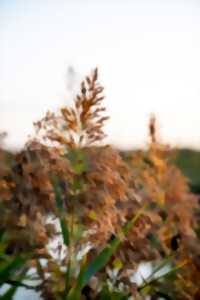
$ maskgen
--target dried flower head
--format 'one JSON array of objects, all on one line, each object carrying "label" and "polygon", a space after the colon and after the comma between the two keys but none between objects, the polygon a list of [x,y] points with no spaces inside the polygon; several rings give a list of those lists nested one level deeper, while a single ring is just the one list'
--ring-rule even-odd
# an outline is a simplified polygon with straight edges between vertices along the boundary
[{"label": "dried flower head", "polygon": [[74,103],[74,107],[65,107],[61,108],[58,114],[48,112],[44,118],[34,124],[38,134],[40,133],[43,139],[48,141],[55,142],[61,147],[68,148],[87,146],[93,143],[101,141],[105,137],[105,133],[103,131],[104,122],[109,118],[102,115],[106,108],[101,105],[104,98],[102,94],[103,88],[98,82],[98,71],[96,68],[91,76],[82,81],[80,92],[76,97]]}]

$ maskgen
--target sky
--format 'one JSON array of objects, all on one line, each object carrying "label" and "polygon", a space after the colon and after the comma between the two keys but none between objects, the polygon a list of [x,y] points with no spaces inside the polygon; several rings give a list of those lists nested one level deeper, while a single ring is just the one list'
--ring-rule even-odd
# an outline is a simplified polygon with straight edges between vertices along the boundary
[{"label": "sky", "polygon": [[108,135],[107,142],[122,148],[142,147],[146,145],[148,138],[147,126],[149,117],[153,112],[157,117],[161,140],[174,146],[184,146],[200,148],[200,14],[200,1],[156,0],[18,0],[0,0],[0,130],[8,131],[8,137],[5,143],[7,147],[15,148],[22,147],[28,136],[33,133],[32,123],[43,117],[47,110],[55,110],[59,107],[71,103],[67,72],[70,65],[75,71],[75,87],[81,79],[97,66],[99,70],[101,83],[105,86],[105,103],[110,119],[105,129]]}]

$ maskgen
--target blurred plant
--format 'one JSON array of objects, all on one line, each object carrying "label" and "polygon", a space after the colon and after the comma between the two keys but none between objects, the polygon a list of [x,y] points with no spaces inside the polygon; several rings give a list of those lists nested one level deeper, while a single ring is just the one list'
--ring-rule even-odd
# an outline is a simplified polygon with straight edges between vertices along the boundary
[{"label": "blurred plant", "polygon": [[[4,293],[2,291],[0,298],[5,300],[12,299],[16,291],[19,286],[23,285],[22,281],[25,276],[27,271],[26,260],[25,256],[21,254],[19,255],[10,254],[10,244],[8,228],[4,228],[4,222],[1,217],[0,234],[0,289],[8,283],[9,287]],[[9,168],[7,163],[8,161],[8,155],[0,148],[0,192],[1,190],[0,199],[0,216],[5,215],[7,212],[4,203],[8,199],[9,199],[11,195],[10,190],[13,184],[11,182],[7,182],[6,177],[9,172]],[[2,144],[2,140],[6,137],[5,133],[0,134],[0,144]]]},{"label": "blurred plant", "polygon": [[[98,81],[98,72],[96,68],[91,76],[82,81],[80,93],[75,97],[74,107],[63,107],[56,113],[48,112],[43,119],[35,123],[36,137],[28,142],[21,153],[7,155],[5,151],[0,150],[0,215],[1,221],[0,230],[8,235],[4,257],[18,262],[23,252],[26,258],[25,265],[32,269],[39,284],[27,286],[41,292],[42,297],[47,300],[112,299],[157,299],[161,297],[167,299],[198,299],[199,291],[199,258],[200,248],[198,238],[198,220],[195,212],[198,207],[197,198],[189,190],[187,180],[173,164],[171,157],[171,149],[158,141],[155,117],[151,118],[149,126],[150,143],[147,150],[128,153],[122,153],[108,145],[99,145],[105,136],[103,126],[108,117],[104,115],[102,88]],[[132,279],[142,262],[152,262],[152,274],[139,285]],[[24,267],[17,264],[16,277],[12,281],[22,285]],[[11,279],[2,273],[2,284]],[[15,285],[9,293],[14,293]],[[14,269],[12,275],[16,274]]]},{"label": "blurred plant", "polygon": [[199,290],[198,282],[200,277],[199,268],[199,261],[200,245],[195,232],[197,225],[197,218],[194,213],[198,208],[198,198],[189,191],[189,187],[187,179],[183,176],[179,169],[175,167],[172,162],[173,160],[171,156],[172,152],[169,147],[161,144],[157,141],[156,130],[156,121],[154,115],[150,120],[149,128],[150,138],[149,148],[145,151],[139,151],[129,155],[125,158],[132,167],[133,184],[142,199],[141,203],[149,203],[147,213],[151,220],[152,226],[146,236],[146,237],[162,259],[167,258],[172,255],[174,267],[181,265],[186,261],[188,262],[181,272],[175,277],[171,281],[166,279],[163,283],[166,291],[170,289],[173,294],[172,299],[194,299],[195,295]]},{"label": "blurred plant", "polygon": [[[23,287],[30,289],[34,289],[34,286],[27,285],[24,281],[28,279],[30,280],[28,273],[30,266],[28,262],[32,258],[25,253],[14,255],[9,253],[9,238],[7,233],[1,231],[0,236],[0,284],[1,294],[0,299],[5,300],[12,300],[18,288]],[[7,284],[7,288],[5,290],[5,284]]]}]

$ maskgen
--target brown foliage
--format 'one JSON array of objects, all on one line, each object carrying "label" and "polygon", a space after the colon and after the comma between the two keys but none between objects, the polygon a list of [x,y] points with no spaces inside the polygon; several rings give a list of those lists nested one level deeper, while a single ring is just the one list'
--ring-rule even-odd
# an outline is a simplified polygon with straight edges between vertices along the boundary
[{"label": "brown foliage", "polygon": [[[152,116],[149,126],[150,143],[147,150],[124,154],[109,146],[97,146],[97,142],[101,141],[105,136],[103,129],[104,122],[109,118],[103,115],[105,110],[102,104],[103,98],[102,93],[103,89],[98,82],[98,73],[96,68],[91,76],[86,78],[81,84],[80,93],[76,96],[73,108],[65,107],[61,108],[58,113],[48,112],[43,119],[35,123],[37,137],[29,141],[26,146],[20,153],[7,155],[4,150],[0,150],[0,216],[1,220],[0,229],[9,232],[8,252],[32,251],[34,262],[43,281],[40,287],[44,299],[56,299],[55,293],[62,295],[65,275],[61,270],[86,244],[90,243],[91,248],[88,252],[89,259],[94,258],[108,243],[115,236],[120,236],[121,243],[118,249],[104,269],[97,273],[91,285],[95,298],[97,293],[97,287],[106,282],[109,271],[118,268],[118,283],[122,282],[128,291],[135,295],[137,291],[135,284],[130,282],[130,274],[136,271],[141,262],[155,261],[173,255],[173,265],[188,261],[183,270],[172,283],[164,283],[177,293],[177,299],[194,299],[199,292],[198,281],[200,277],[199,259],[200,247],[195,232],[197,221],[194,209],[198,209],[197,197],[190,192],[187,180],[177,168],[173,165],[170,148],[159,143],[156,130],[156,120]],[[47,246],[52,237],[58,237],[60,228],[48,223],[49,216],[58,217],[59,213],[54,194],[53,181],[55,177],[59,179],[62,191],[63,215],[71,228],[74,240],[73,244],[64,253],[64,257],[57,261],[49,255]],[[133,218],[140,209],[143,209],[142,217],[126,237],[122,232],[122,227]],[[38,268],[38,257],[48,257],[47,266]],[[56,251],[61,251],[63,245],[58,244]],[[78,232],[80,225],[83,232],[82,236]],[[74,271],[74,280],[77,275]]]}]

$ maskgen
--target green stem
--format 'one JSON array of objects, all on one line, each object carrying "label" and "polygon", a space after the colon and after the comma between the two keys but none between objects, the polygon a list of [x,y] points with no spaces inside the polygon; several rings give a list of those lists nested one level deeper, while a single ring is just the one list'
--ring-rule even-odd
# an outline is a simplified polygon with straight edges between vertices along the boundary
[{"label": "green stem", "polygon": [[138,291],[140,292],[141,291],[147,286],[154,284],[154,283],[159,281],[161,279],[165,278],[165,277],[175,273],[182,268],[187,264],[188,264],[188,261],[184,261],[184,262],[174,267],[174,268],[162,275],[149,281],[145,282],[145,284],[144,284],[140,287],[138,287]]}]

